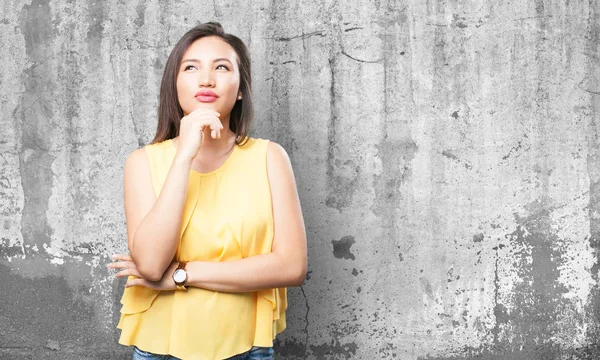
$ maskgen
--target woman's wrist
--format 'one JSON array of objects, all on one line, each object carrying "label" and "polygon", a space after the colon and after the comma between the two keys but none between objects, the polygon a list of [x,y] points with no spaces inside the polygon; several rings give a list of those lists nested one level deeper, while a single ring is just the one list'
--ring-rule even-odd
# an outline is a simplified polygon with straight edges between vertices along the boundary
[{"label": "woman's wrist", "polygon": [[191,166],[193,159],[193,157],[181,154],[182,155],[178,154],[175,156],[174,163],[175,165],[184,167],[189,169]]},{"label": "woman's wrist", "polygon": [[203,262],[197,261],[192,262],[188,262],[186,266],[187,278],[187,285],[189,286],[200,287],[199,284],[201,284],[202,278],[202,268]]}]

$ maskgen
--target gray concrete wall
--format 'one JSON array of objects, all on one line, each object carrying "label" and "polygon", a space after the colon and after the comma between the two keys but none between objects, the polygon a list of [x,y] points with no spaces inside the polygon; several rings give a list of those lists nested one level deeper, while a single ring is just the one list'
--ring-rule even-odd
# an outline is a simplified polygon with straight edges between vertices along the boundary
[{"label": "gray concrete wall", "polygon": [[198,22],[216,20],[246,41],[252,52],[257,115],[253,135],[279,141],[289,152],[295,169],[309,238],[309,272],[304,286],[290,290],[289,328],[278,340],[277,351],[282,359],[596,359],[600,357],[600,252],[600,3],[596,1],[513,0],[499,1],[256,1],[132,1],[2,0],[0,14],[0,359],[126,359],[131,351],[116,344],[122,282],[115,282],[105,267],[110,253],[126,251],[121,172],[127,154],[153,138],[159,81],[169,50],[183,33]]}]

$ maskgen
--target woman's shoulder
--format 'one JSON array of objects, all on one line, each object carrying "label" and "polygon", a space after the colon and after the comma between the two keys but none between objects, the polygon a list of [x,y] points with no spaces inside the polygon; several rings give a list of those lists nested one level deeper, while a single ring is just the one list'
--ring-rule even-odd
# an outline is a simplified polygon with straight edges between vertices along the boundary
[{"label": "woman's shoulder", "polygon": [[151,143],[147,145],[140,149],[146,149],[157,150],[161,149],[161,150],[170,148],[173,144],[173,139],[168,139],[160,142],[152,143]]},{"label": "woman's shoulder", "polygon": [[142,148],[145,152],[147,156],[150,160],[153,159],[161,159],[165,158],[170,159],[174,155],[175,151],[174,142],[173,144],[173,139],[168,139],[163,141],[149,144]]},{"label": "woman's shoulder", "polygon": [[126,161],[126,166],[132,167],[143,166],[148,163],[159,154],[163,154],[170,150],[172,146],[172,141],[173,140],[169,139],[164,141],[156,143],[152,143],[144,146],[140,148],[133,150],[129,155]]},{"label": "woman's shoulder", "polygon": [[268,152],[275,151],[279,152],[281,151],[285,152],[285,149],[281,145],[274,141],[269,139],[249,137],[248,136],[245,140],[240,143],[240,148],[253,149],[261,148]]},{"label": "woman's shoulder", "polygon": [[247,137],[245,141],[240,144],[241,149],[253,149],[258,152],[265,153],[269,156],[276,155],[274,156],[280,157],[282,156],[287,158],[288,155],[284,147],[278,143],[274,141],[269,139],[259,138]]},{"label": "woman's shoulder", "polygon": [[247,137],[244,141],[240,143],[239,148],[243,151],[249,154],[251,153],[257,156],[263,157],[263,156],[268,158],[273,156],[280,157],[282,156],[286,158],[288,157],[286,150],[282,146],[276,142],[268,139],[260,138]]},{"label": "woman's shoulder", "polygon": [[264,139],[260,138],[256,138],[247,136],[246,138],[238,142],[238,149],[243,152],[250,153],[254,153],[264,148],[269,144],[269,140]]}]

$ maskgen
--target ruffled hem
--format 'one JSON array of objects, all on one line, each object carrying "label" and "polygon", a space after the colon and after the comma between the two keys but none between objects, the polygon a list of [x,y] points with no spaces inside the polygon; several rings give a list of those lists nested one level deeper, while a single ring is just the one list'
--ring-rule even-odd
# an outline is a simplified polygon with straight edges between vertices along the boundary
[{"label": "ruffled hem", "polygon": [[281,333],[286,327],[286,323],[285,312],[287,308],[286,288],[278,288],[276,289],[268,289],[257,292],[256,309],[257,316],[256,319],[254,346],[271,347],[277,334]]},{"label": "ruffled hem", "polygon": [[[140,286],[135,286],[131,287],[125,288],[121,301],[122,306],[121,310],[121,314],[133,314],[145,311],[151,307],[153,302],[161,291]],[[136,279],[134,278],[136,277],[130,276],[128,280]]]}]

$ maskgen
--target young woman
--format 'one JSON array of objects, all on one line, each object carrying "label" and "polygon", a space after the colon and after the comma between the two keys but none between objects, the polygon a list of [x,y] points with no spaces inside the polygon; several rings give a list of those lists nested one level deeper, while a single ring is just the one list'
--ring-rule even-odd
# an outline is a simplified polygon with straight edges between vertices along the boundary
[{"label": "young woman", "polygon": [[127,224],[129,255],[115,254],[109,268],[119,269],[116,277],[129,276],[122,299],[121,317],[118,326],[122,331],[119,343],[134,346],[134,359],[273,359],[272,340],[285,328],[286,286],[301,286],[305,277],[307,262],[306,235],[292,168],[285,150],[276,143],[248,137],[249,123],[253,114],[250,61],[246,46],[238,37],[225,33],[219,23],[205,23],[190,30],[179,40],[168,58],[161,84],[157,133],[151,144],[132,153],[126,161],[124,173],[124,199]]}]

